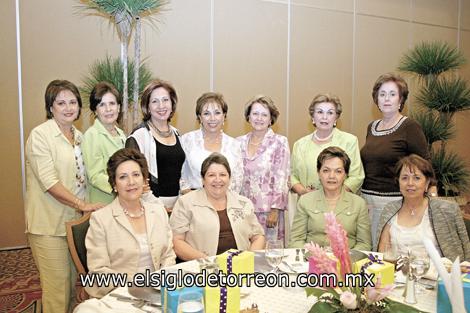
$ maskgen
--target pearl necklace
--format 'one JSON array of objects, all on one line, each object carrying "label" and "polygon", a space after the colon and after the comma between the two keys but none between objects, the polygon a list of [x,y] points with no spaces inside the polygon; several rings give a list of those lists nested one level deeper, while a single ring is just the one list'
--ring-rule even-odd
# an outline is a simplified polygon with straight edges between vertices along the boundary
[{"label": "pearl necklace", "polygon": [[131,218],[138,218],[142,217],[145,213],[144,209],[145,208],[141,207],[139,213],[137,214],[133,214],[129,212],[126,208],[123,208],[123,212],[126,213],[124,214]]},{"label": "pearl necklace", "polygon": [[317,136],[317,132],[316,129],[313,133],[313,135],[314,139],[315,139],[320,142],[324,142],[330,140],[332,138],[333,134],[333,132],[329,133],[331,134],[324,138],[320,138]]}]

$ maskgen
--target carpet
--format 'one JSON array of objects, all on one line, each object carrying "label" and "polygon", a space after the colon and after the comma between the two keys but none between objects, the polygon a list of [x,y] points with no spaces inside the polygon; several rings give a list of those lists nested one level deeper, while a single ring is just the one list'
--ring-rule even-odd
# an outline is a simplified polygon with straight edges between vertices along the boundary
[{"label": "carpet", "polygon": [[31,252],[29,248],[0,251],[0,313],[41,313],[41,291],[39,278],[39,274],[35,265]]}]

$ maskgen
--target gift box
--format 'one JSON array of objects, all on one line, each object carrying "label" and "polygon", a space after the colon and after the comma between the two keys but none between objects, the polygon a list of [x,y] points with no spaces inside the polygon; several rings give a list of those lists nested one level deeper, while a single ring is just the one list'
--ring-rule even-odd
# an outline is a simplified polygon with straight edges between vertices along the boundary
[{"label": "gift box", "polygon": [[[443,281],[440,278],[438,282],[437,295],[437,313],[452,313],[452,309],[449,298],[445,289]],[[470,274],[467,273],[462,276],[462,283],[464,294],[464,298],[465,308],[467,312],[470,312]]]},{"label": "gift box", "polygon": [[366,258],[353,263],[353,273],[360,273],[363,269],[366,274],[375,274],[372,282],[377,283],[377,279],[380,274],[381,280],[381,286],[393,284],[394,282],[395,264],[380,260],[373,256],[369,256],[369,258]]},{"label": "gift box", "polygon": [[193,287],[185,287],[176,289],[171,291],[164,287],[161,288],[161,293],[162,313],[177,313],[178,302],[179,298],[182,293],[190,292],[199,293],[204,297],[204,289],[199,287],[191,286]]},{"label": "gift box", "polygon": [[204,289],[205,295],[205,313],[217,313],[221,312],[232,313],[239,313],[240,309],[240,287],[210,287],[206,286]]},{"label": "gift box", "polygon": [[[221,254],[216,256],[216,261],[220,270],[224,273],[232,273],[236,274],[247,273],[254,273],[254,252],[248,251],[242,251],[231,249]],[[228,264],[231,265],[231,269],[228,270]]]}]

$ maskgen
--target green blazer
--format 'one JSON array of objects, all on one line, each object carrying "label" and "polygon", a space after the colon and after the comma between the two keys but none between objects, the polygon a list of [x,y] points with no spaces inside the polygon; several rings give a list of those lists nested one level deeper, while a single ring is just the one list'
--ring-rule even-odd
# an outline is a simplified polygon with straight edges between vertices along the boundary
[{"label": "green blazer", "polygon": [[100,202],[104,204],[109,204],[115,198],[108,180],[108,176],[106,170],[108,161],[110,156],[119,149],[124,148],[126,137],[122,130],[117,127],[118,136],[114,137],[109,133],[97,118],[94,123],[85,133],[83,137],[82,148],[83,157],[87,173],[89,197],[91,202]]},{"label": "green blazer", "polygon": [[[297,204],[297,208],[292,226],[289,247],[294,248],[302,248],[304,244],[312,241],[322,246],[329,246],[329,242],[325,232],[325,220],[324,215],[327,211],[327,205],[323,190],[321,189],[306,194],[300,197]],[[353,249],[370,251],[372,244],[369,218],[365,200],[353,193],[347,192],[343,189],[335,209],[336,217],[345,229],[347,233],[350,248]]]}]

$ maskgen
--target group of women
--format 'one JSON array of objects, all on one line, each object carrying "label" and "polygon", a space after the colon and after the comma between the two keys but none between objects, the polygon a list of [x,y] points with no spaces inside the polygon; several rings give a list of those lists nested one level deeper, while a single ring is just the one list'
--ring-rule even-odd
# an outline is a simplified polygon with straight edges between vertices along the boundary
[{"label": "group of women", "polygon": [[[246,103],[244,115],[252,131],[235,139],[222,132],[229,107],[221,94],[210,92],[202,94],[196,102],[196,117],[200,124],[200,129],[182,135],[169,123],[176,110],[178,98],[172,84],[156,79],[146,87],[141,97],[142,123],[127,137],[117,125],[121,111],[121,99],[116,89],[109,83],[98,83],[90,94],[90,107],[96,122],[82,135],[72,124],[80,115],[82,102],[77,87],[68,81],[56,80],[48,85],[45,95],[46,121],[32,130],[26,145],[27,186],[26,215],[28,239],[40,273],[44,309],[48,312],[67,312],[73,302],[75,272],[66,243],[64,222],[78,218],[84,212],[93,211],[86,240],[89,271],[97,273],[127,273],[130,277],[138,272],[158,269],[175,263],[175,259],[188,260],[217,254],[232,248],[247,250],[263,249],[267,239],[286,240],[288,189],[300,196],[287,245],[298,248],[311,241],[328,246],[324,230],[324,212],[333,211],[348,233],[350,248],[363,250],[382,249],[389,244],[402,249],[423,245],[415,234],[431,236],[444,257],[470,259],[470,245],[458,206],[429,197],[435,193],[433,172],[425,138],[419,124],[401,114],[408,94],[406,82],[395,74],[385,74],[378,79],[373,88],[372,97],[383,116],[369,125],[365,144],[360,151],[357,137],[337,129],[336,124],[342,112],[341,102],[335,95],[317,94],[308,110],[316,131],[295,142],[291,158],[287,138],[274,132],[271,128],[280,112],[269,97],[257,96]],[[87,290],[90,295],[100,297],[110,289],[91,285]]]}]

